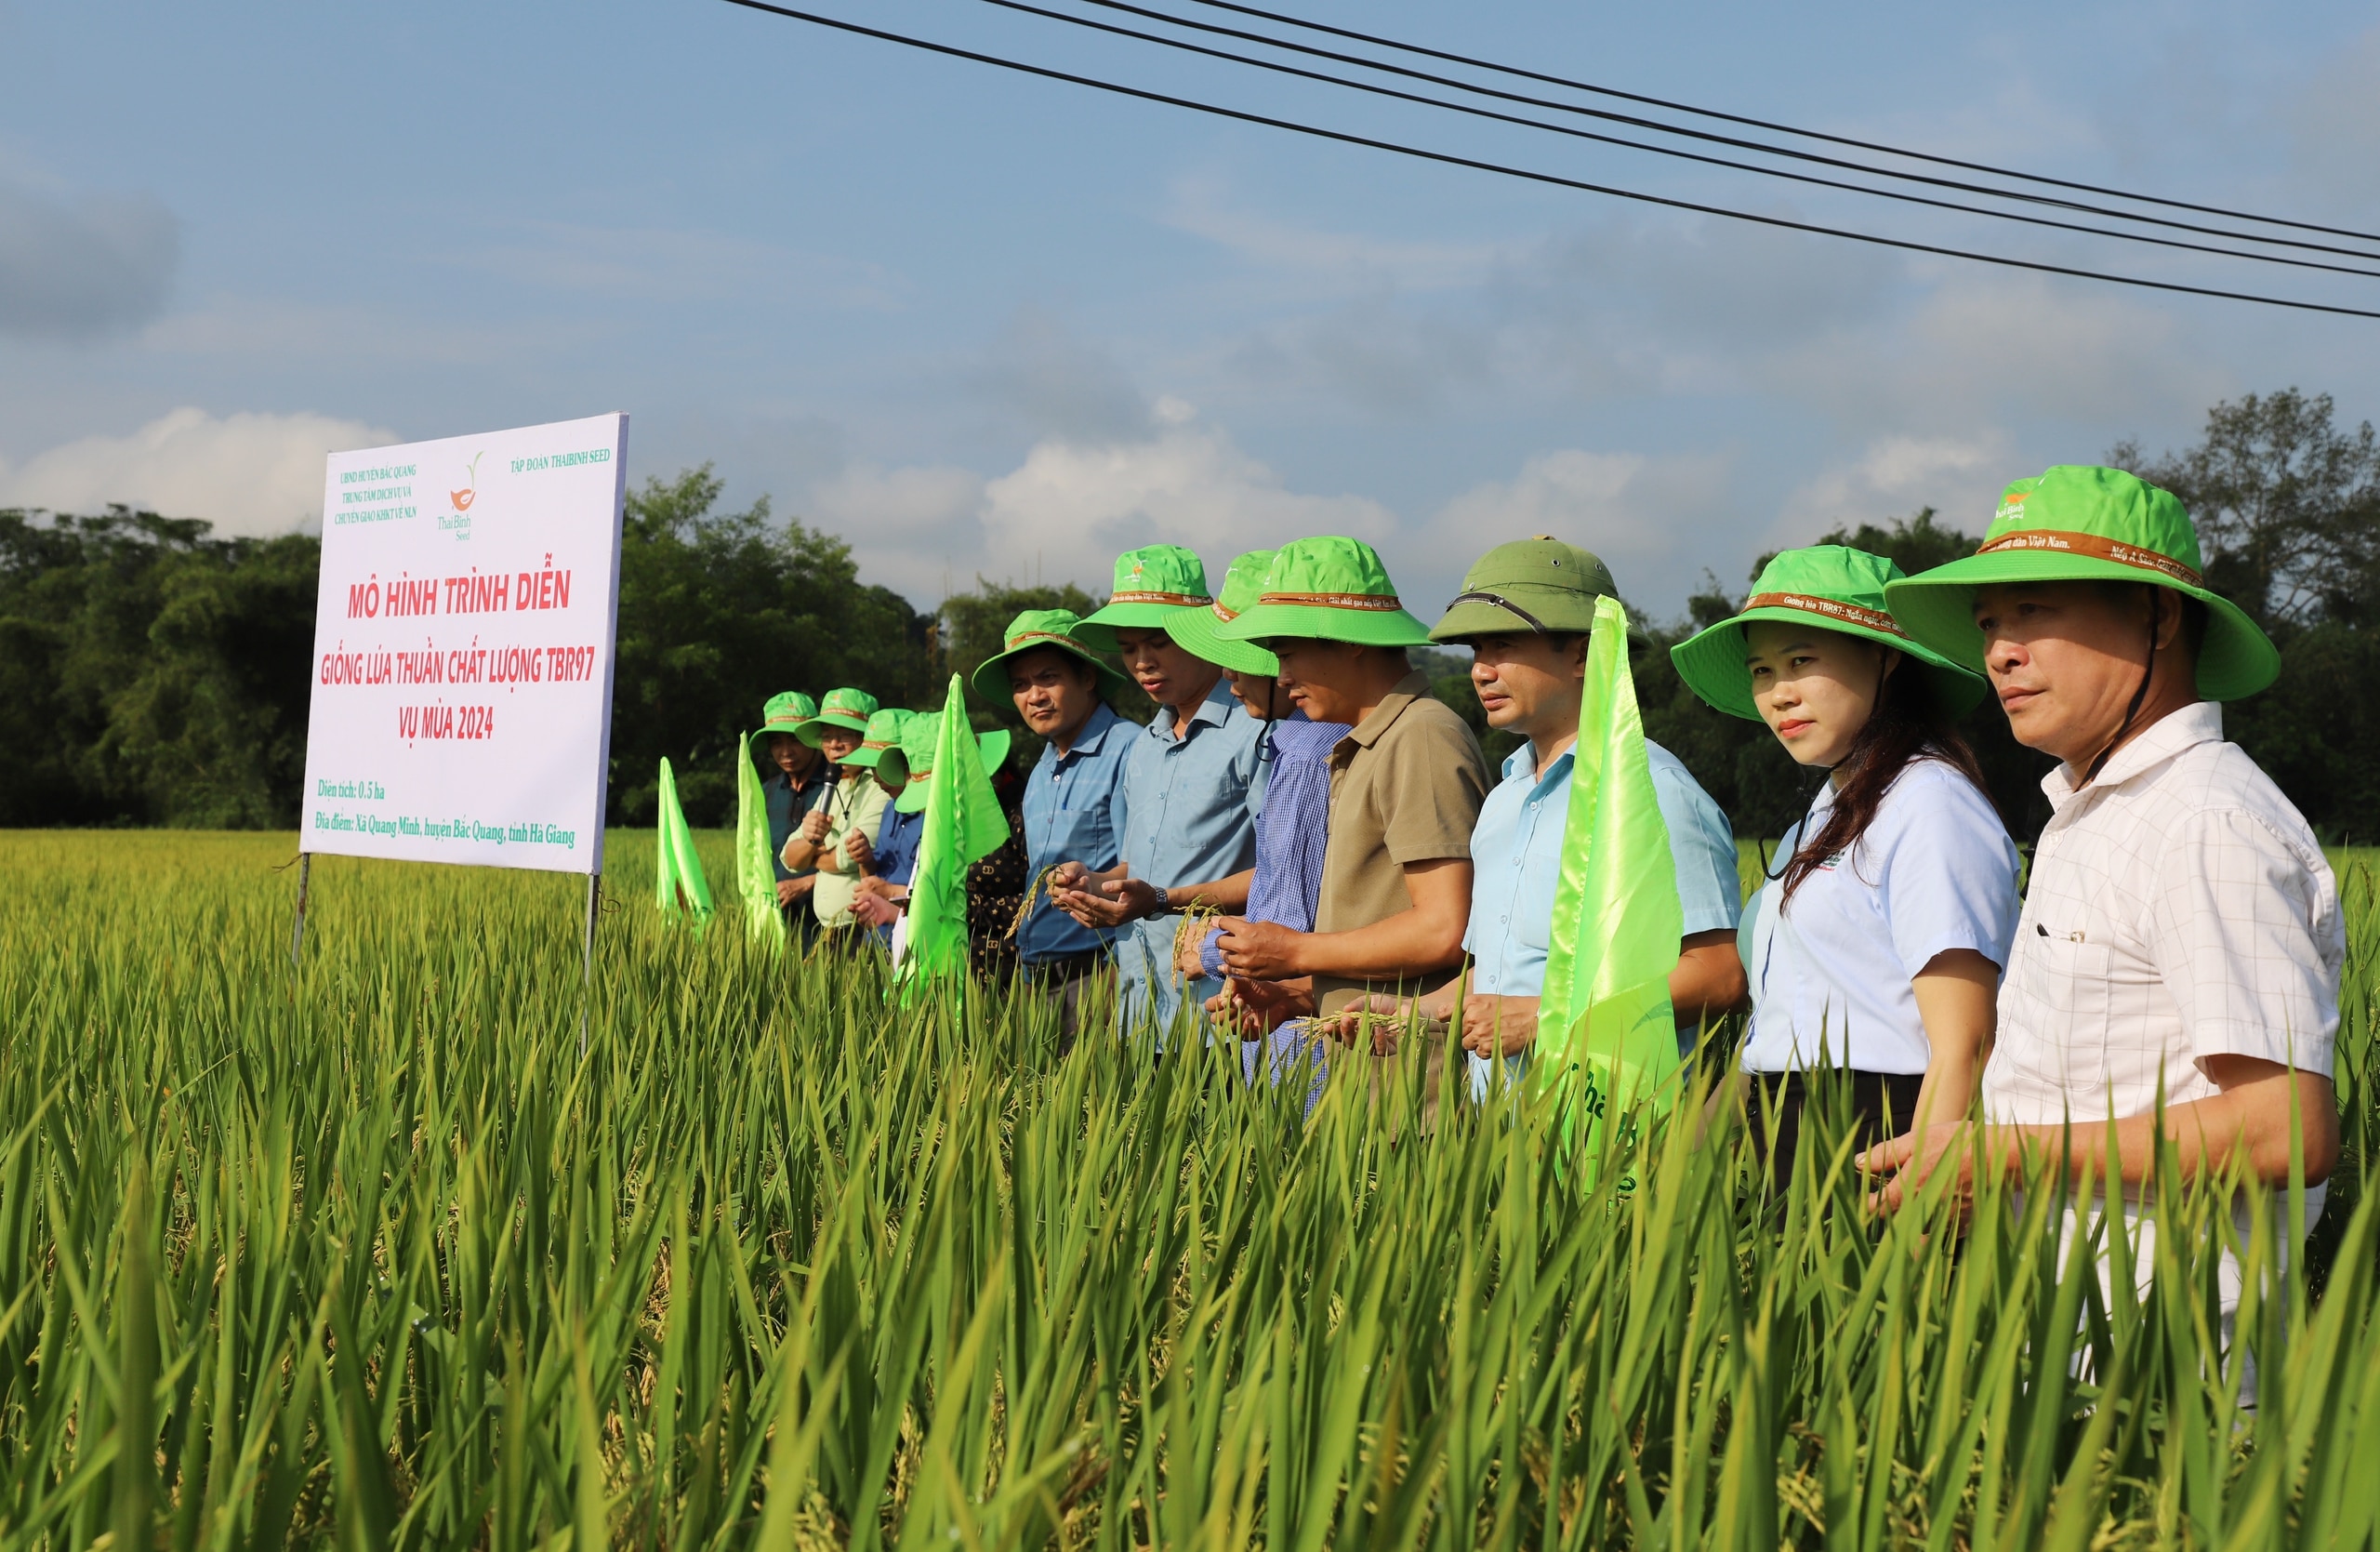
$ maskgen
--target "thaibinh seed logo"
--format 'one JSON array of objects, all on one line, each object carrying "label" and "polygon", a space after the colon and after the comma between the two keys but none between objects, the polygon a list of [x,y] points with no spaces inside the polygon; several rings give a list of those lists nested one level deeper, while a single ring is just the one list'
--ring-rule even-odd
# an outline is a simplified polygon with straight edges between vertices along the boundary
[{"label": "thaibinh seed logo", "polygon": [[458,514],[469,511],[476,497],[476,470],[478,462],[484,455],[483,451],[476,455],[466,468],[467,478],[465,488],[450,491],[450,498],[455,511]]}]

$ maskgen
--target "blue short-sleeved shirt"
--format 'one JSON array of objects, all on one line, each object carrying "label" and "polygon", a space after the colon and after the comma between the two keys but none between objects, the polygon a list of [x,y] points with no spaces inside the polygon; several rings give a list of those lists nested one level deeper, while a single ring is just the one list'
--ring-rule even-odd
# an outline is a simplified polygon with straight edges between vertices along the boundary
[{"label": "blue short-sleeved shirt", "polygon": [[[1755,1007],[1740,1062],[1747,1072],[1776,1073],[1818,1065],[1821,1041],[1834,1064],[1869,1071],[1913,1075],[1926,1070],[1931,1053],[1911,982],[1937,953],[1964,948],[2005,967],[2017,922],[2016,852],[1989,798],[1954,768],[1936,759],[1913,761],[1890,787],[1859,842],[1810,873],[1781,910],[1781,877],[1766,883],[1755,899],[1746,964]],[[1824,825],[1835,795],[1831,783],[1823,785],[1808,815],[1780,842],[1778,858],[1791,858],[1801,838]]]},{"label": "blue short-sleeved shirt", "polygon": [[[1130,749],[1140,729],[1102,703],[1096,708],[1063,759],[1052,742],[1045,746],[1025,784],[1020,809],[1030,876],[1060,862],[1076,861],[1093,870],[1110,869],[1118,862],[1121,816],[1117,803]],[[1108,947],[1111,935],[1088,929],[1059,910],[1043,895],[1038,898],[1017,935],[1020,960],[1030,964]]]},{"label": "blue short-sleeved shirt", "polygon": [[[1541,990],[1573,773],[1573,751],[1566,750],[1541,777],[1535,769],[1535,746],[1525,743],[1504,763],[1504,779],[1487,796],[1473,834],[1474,890],[1464,948],[1473,956],[1472,989],[1482,994],[1531,996]],[[1722,812],[1675,756],[1648,739],[1646,746],[1652,779],[1670,841],[1683,910],[1683,935],[1734,929],[1739,917],[1741,887],[1732,830]]]},{"label": "blue short-sleeved shirt", "polygon": [[889,883],[906,884],[911,882],[925,818],[923,812],[905,814],[888,802],[872,845],[879,875]]},{"label": "blue short-sleeved shirt", "polygon": [[[1226,683],[1219,681],[1174,737],[1175,711],[1160,707],[1157,720],[1130,739],[1125,778],[1117,803],[1122,859],[1133,876],[1164,887],[1220,880],[1252,867],[1255,848],[1255,809],[1261,807],[1259,752],[1264,723],[1245,715]],[[1172,964],[1179,918],[1167,914],[1130,923],[1117,934],[1115,947],[1120,974],[1119,1028],[1128,1030],[1152,1017],[1161,1030],[1172,1022],[1185,988],[1176,984]],[[1199,1002],[1221,989],[1219,983],[1202,978],[1186,983],[1189,993]]]}]

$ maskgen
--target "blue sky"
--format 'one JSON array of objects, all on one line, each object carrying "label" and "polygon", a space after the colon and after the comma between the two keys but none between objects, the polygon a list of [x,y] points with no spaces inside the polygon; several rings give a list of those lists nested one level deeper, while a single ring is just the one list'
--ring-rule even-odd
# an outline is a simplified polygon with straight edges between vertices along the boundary
[{"label": "blue sky", "polygon": [[[1162,537],[1199,547],[1215,575],[1234,550],[1325,530],[1372,537],[1414,604],[1435,611],[1487,544],[1547,530],[1599,549],[1640,606],[1672,614],[1706,567],[1735,586],[1758,550],[1932,502],[1975,531],[2003,481],[2136,437],[2153,449],[2188,441],[2216,398],[2291,385],[2334,392],[2349,420],[2380,414],[2380,325],[1992,271],[1647,208],[1204,118],[815,30],[717,3],[181,7],[0,3],[0,501],[83,510],[114,498],[266,533],[309,518],[327,449],[628,409],[634,478],[713,459],[731,488],[850,538],[866,573],[928,606],[977,575],[1103,582],[1117,549]],[[2095,181],[2380,231],[2380,28],[2368,6],[1458,6],[1295,0],[1300,14],[1734,111]],[[2380,283],[2301,278],[1909,210],[1246,75],[957,0],[817,0],[838,15],[1168,90],[1679,197],[2129,272],[2380,306]]]}]

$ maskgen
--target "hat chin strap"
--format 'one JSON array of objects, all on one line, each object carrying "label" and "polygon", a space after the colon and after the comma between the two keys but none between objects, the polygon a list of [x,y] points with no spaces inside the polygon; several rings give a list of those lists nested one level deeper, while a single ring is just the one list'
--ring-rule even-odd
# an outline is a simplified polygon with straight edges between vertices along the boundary
[{"label": "hat chin strap", "polygon": [[2124,715],[2116,731],[2089,765],[2078,788],[2091,786],[2110,757],[2125,739],[2143,705],[2153,677],[2157,647],[2159,615],[2157,590],[2154,584],[2141,584],[2149,595],[2150,607],[2147,656],[2139,683],[2131,697]]},{"label": "hat chin strap", "polygon": [[1474,590],[1462,593],[1451,600],[1448,607],[1469,602],[1481,602],[1508,611],[1526,622],[1532,630],[1539,633],[1551,633],[1548,627],[1539,618],[1509,599],[1496,592],[1485,590]]}]

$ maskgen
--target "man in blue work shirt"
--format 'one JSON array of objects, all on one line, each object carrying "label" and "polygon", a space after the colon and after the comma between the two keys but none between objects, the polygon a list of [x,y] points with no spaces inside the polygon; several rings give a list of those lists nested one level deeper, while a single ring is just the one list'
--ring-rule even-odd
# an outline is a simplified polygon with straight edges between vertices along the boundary
[{"label": "man in blue work shirt", "polygon": [[1104,872],[1073,858],[1052,872],[1051,885],[1055,902],[1085,926],[1113,930],[1119,975],[1118,1030],[1128,1036],[1146,1027],[1167,1041],[1185,1002],[1194,1012],[1222,988],[1220,980],[1201,977],[1183,986],[1176,978],[1178,912],[1197,900],[1232,913],[1244,910],[1254,861],[1254,799],[1260,779],[1259,749],[1264,724],[1242,714],[1217,665],[1187,650],[1166,628],[1177,619],[1206,614],[1213,605],[1201,560],[1184,548],[1161,544],[1128,552],[1117,561],[1114,590],[1106,604],[1078,626],[1077,636],[1097,648],[1119,651],[1132,678],[1159,709],[1154,721],[1131,740],[1119,803],[1120,863]]},{"label": "man in blue work shirt", "polygon": [[[1617,592],[1605,563],[1584,550],[1543,536],[1499,546],[1476,562],[1431,639],[1470,644],[1474,654],[1471,677],[1489,723],[1529,739],[1505,762],[1503,780],[1487,796],[1473,833],[1473,903],[1463,947],[1472,959],[1466,975],[1422,1003],[1423,1017],[1448,1018],[1458,992],[1463,993],[1463,1044],[1475,1096],[1485,1096],[1500,1057],[1514,1077],[1534,1040],[1567,815],[1581,706],[1586,641],[1597,597]],[[1741,1003],[1748,984],[1734,942],[1742,896],[1734,837],[1723,813],[1673,753],[1646,740],[1651,776],[1669,837],[1684,915],[1680,956],[1668,983],[1683,1046],[1709,1022]],[[1394,1000],[1374,999],[1374,1012],[1400,1012]]]},{"label": "man in blue work shirt", "polygon": [[[1021,809],[1029,877],[1036,880],[1061,862],[1078,861],[1101,870],[1115,868],[1120,855],[1117,799],[1134,729],[1105,704],[1102,696],[1120,691],[1127,681],[1078,639],[1078,617],[1067,610],[1028,610],[1015,617],[1003,635],[1003,651],[978,666],[971,680],[979,696],[993,703],[1007,696],[1028,728],[1046,741],[1040,756],[1026,780]],[[1016,935],[1021,975],[1026,981],[1060,995],[1060,1051],[1071,1049],[1077,1029],[1083,985],[1106,962],[1112,934],[1085,927],[1037,890]]]}]

